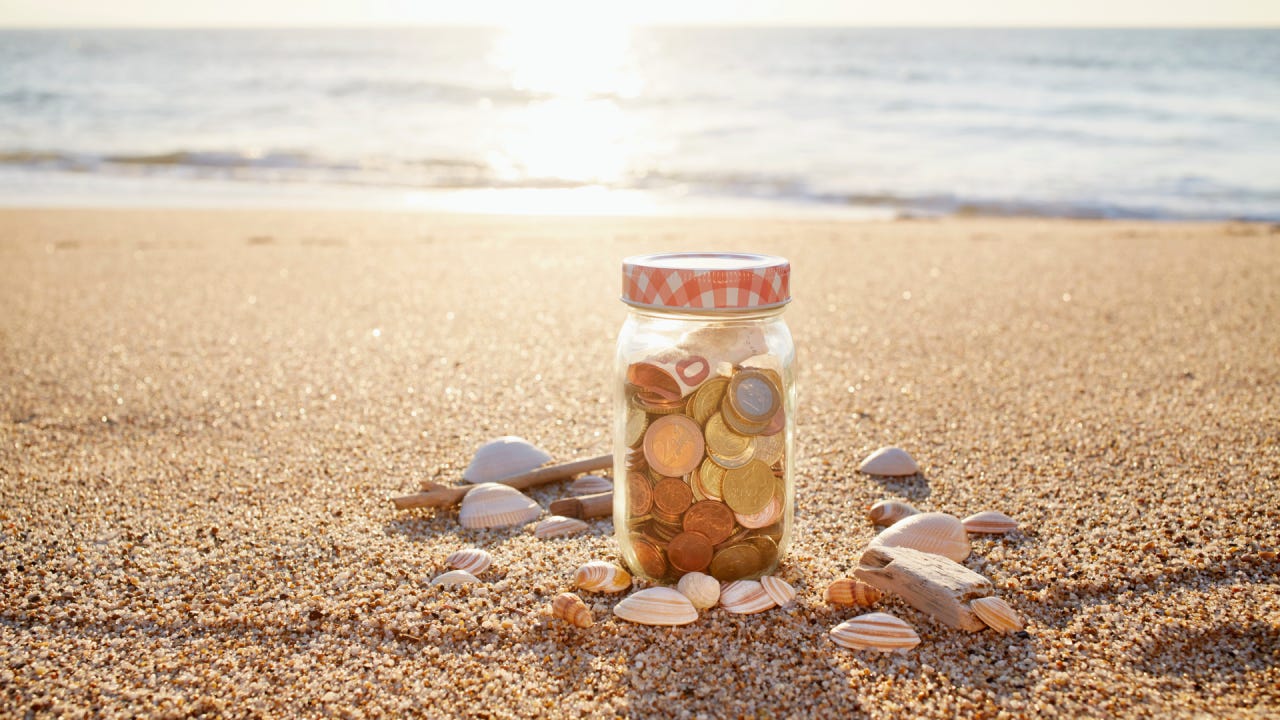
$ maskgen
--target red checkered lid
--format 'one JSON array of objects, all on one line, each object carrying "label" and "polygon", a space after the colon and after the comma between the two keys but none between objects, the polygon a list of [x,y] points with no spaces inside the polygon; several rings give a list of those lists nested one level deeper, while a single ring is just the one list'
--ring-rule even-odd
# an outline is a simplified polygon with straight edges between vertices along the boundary
[{"label": "red checkered lid", "polygon": [[790,301],[789,282],[790,265],[786,259],[778,256],[742,253],[668,253],[628,257],[623,262],[623,301],[631,306],[700,311],[763,309],[779,307]]}]

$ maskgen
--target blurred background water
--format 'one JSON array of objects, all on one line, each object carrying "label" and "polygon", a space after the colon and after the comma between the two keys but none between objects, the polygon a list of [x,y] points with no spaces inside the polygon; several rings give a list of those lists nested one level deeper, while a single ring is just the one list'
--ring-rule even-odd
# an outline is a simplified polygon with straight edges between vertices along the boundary
[{"label": "blurred background water", "polygon": [[869,215],[1024,214],[1053,216],[1280,220],[1280,30],[910,29],[597,29],[588,33],[550,25],[512,29],[219,30],[0,30],[0,203],[21,204],[365,206],[517,212],[799,211]]}]

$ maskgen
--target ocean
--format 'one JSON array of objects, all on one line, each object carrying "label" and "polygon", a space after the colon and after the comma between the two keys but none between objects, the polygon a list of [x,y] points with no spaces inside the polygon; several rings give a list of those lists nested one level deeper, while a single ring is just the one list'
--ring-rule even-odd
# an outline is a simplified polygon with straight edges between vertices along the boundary
[{"label": "ocean", "polygon": [[863,217],[1015,215],[1115,218],[1280,220],[1280,30],[932,29],[581,29],[551,24],[509,29],[213,30],[33,30],[0,32],[0,205],[365,207],[523,213],[827,213]]}]

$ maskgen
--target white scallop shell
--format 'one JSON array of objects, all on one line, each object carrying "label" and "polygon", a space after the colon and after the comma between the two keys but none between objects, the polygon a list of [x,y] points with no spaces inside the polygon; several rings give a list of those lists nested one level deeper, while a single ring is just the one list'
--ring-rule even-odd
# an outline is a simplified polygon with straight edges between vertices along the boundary
[{"label": "white scallop shell", "polygon": [[1003,513],[996,511],[984,511],[965,518],[962,522],[967,532],[977,534],[1004,534],[1017,529],[1017,522]]},{"label": "white scallop shell", "polygon": [[905,654],[909,650],[919,644],[920,638],[906,622],[886,613],[877,612],[861,615],[838,625],[830,631],[831,639],[839,645],[856,650],[872,649],[884,652],[897,652]]},{"label": "white scallop shell", "polygon": [[477,575],[490,567],[492,560],[490,553],[484,550],[475,548],[467,548],[451,553],[446,559],[446,564],[454,569],[463,570]]},{"label": "white scallop shell", "polygon": [[648,625],[683,625],[695,622],[698,618],[697,611],[689,600],[684,595],[673,589],[666,587],[654,587],[638,591],[625,598],[614,606],[613,613],[621,619],[636,623]]},{"label": "white scallop shell", "polygon": [[615,564],[603,561],[591,561],[581,566],[575,571],[574,582],[577,587],[584,590],[607,593],[616,593],[627,589],[631,586],[632,578],[630,574]]},{"label": "white scallop shell", "polygon": [[533,445],[526,440],[516,436],[503,436],[490,441],[480,446],[463,474],[465,480],[474,484],[492,482],[535,469],[551,460],[551,456],[543,450]]},{"label": "white scallop shell", "polygon": [[993,629],[1003,633],[1015,632],[1024,628],[1024,623],[1016,611],[1003,600],[997,597],[983,597],[970,601],[970,608],[985,624]]},{"label": "white scallop shell", "polygon": [[729,612],[739,614],[751,614],[765,611],[775,607],[776,603],[769,593],[765,590],[759,581],[751,580],[741,580],[728,583],[721,589],[720,603],[723,608]]},{"label": "white scallop shell", "polygon": [[716,605],[720,598],[721,591],[720,584],[715,578],[700,572],[690,572],[681,577],[677,585],[678,591],[685,595],[697,609],[707,609]]},{"label": "white scallop shell", "polygon": [[434,586],[440,585],[449,586],[465,584],[478,583],[479,581],[474,575],[464,570],[453,570],[442,574],[433,579],[430,584]]},{"label": "white scallop shell", "polygon": [[859,471],[866,474],[884,476],[909,476],[919,473],[919,467],[914,459],[902,449],[890,446],[881,448],[873,453],[863,460],[859,467]]},{"label": "white scallop shell", "polygon": [[613,491],[613,483],[607,478],[595,475],[583,475],[572,482],[569,487],[569,491],[575,495],[597,494],[598,493]]},{"label": "white scallop shell", "polygon": [[920,513],[919,511],[908,503],[888,500],[875,503],[868,510],[867,517],[874,525],[890,526],[903,519]]},{"label": "white scallop shell", "polygon": [[793,587],[780,578],[773,576],[765,576],[760,578],[760,584],[776,605],[784,608],[790,605],[796,599],[796,593]]},{"label": "white scallop shell", "polygon": [[538,523],[534,530],[534,535],[540,539],[546,539],[573,534],[587,530],[590,526],[586,522],[580,519],[556,515],[552,515]]},{"label": "white scallop shell", "polygon": [[460,523],[466,528],[477,528],[498,527],[523,524],[535,519],[541,514],[542,510],[538,504],[515,488],[497,483],[486,483],[474,486],[463,499],[459,515]]},{"label": "white scallop shell", "polygon": [[944,513],[929,512],[908,517],[881,532],[871,541],[870,545],[883,545],[889,547],[908,547],[923,552],[942,555],[958,562],[963,561],[971,553],[971,546],[961,520]]}]

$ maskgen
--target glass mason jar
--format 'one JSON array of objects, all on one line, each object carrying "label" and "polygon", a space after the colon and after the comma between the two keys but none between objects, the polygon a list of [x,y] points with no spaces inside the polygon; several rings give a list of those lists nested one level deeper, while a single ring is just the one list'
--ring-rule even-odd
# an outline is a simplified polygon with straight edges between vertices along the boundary
[{"label": "glass mason jar", "polygon": [[789,263],[782,257],[748,254],[677,253],[630,257],[623,261],[623,300],[630,308],[618,338],[614,387],[614,524],[622,557],[634,574],[667,584],[690,572],[705,572],[722,581],[759,577],[773,572],[789,545],[794,515],[794,345],[782,312],[789,299]]}]

